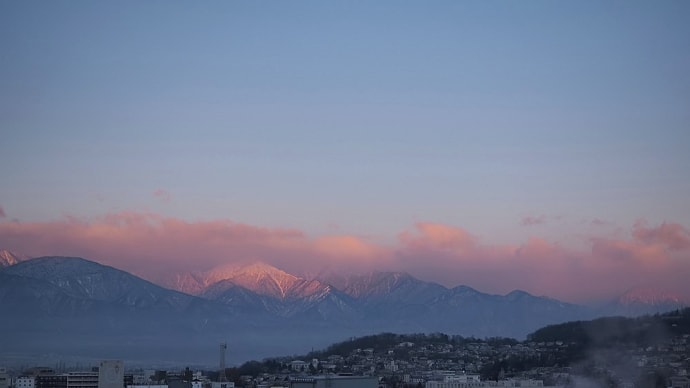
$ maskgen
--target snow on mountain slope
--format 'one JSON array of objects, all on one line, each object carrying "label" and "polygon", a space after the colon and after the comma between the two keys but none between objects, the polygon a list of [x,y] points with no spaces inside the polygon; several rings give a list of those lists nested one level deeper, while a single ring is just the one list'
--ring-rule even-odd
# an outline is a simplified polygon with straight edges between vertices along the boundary
[{"label": "snow on mountain slope", "polygon": [[194,301],[194,297],[176,291],[168,290],[123,271],[80,258],[66,257],[42,257],[21,262],[17,264],[4,269],[2,273],[45,281],[58,287],[69,295],[76,298],[114,303],[134,307],[160,307],[178,309],[184,309]]},{"label": "snow on mountain slope", "polygon": [[210,285],[222,280],[229,280],[233,283],[255,292],[257,294],[269,296],[279,299],[285,299],[289,297],[291,289],[304,280],[267,264],[258,262],[249,265],[240,267],[231,265],[216,268],[206,273],[204,279],[206,284]]},{"label": "snow on mountain slope", "polygon": [[422,281],[406,273],[396,272],[374,272],[364,275],[354,275],[347,278],[343,288],[343,292],[357,299],[362,299],[374,301],[405,301],[408,303],[422,303],[440,295],[448,291],[448,289],[436,283]]},{"label": "snow on mountain slope", "polygon": [[443,330],[468,335],[495,335],[499,333],[520,337],[546,323],[582,317],[588,313],[579,307],[517,291],[504,296],[486,294],[465,286],[449,289],[438,284],[417,279],[407,273],[393,272],[374,272],[363,275],[349,275],[344,278],[345,289],[340,290],[321,280],[301,278],[266,264],[258,263],[244,266],[230,265],[203,272],[183,274],[173,278],[179,284],[195,287],[200,298],[165,289],[122,271],[79,258],[49,257],[25,261],[4,269],[2,273],[47,281],[67,295],[80,300],[113,303],[122,306],[152,308],[158,311],[189,311],[185,306],[191,303],[197,303],[208,308],[240,314],[251,322],[276,323],[283,321],[299,325],[316,325],[320,327],[362,327],[370,330],[427,331]]},{"label": "snow on mountain slope", "polygon": [[225,266],[214,269],[205,273],[202,281],[206,286],[200,296],[235,306],[240,302],[247,306],[253,305],[255,309],[259,306],[269,312],[285,318],[307,314],[318,320],[343,319],[356,310],[350,297],[328,285],[317,280],[309,280],[289,274],[284,271],[263,263],[256,263],[246,266]]},{"label": "snow on mountain slope", "polygon": [[177,273],[169,275],[167,274],[163,275],[157,279],[153,279],[155,283],[167,288],[175,290],[192,295],[199,295],[204,292],[206,286],[203,273],[195,272],[187,272],[183,273]]},{"label": "snow on mountain slope", "polygon": [[7,250],[0,250],[0,268],[5,267],[11,266],[16,264],[22,260],[19,256]]},{"label": "snow on mountain slope", "polygon": [[292,300],[309,297],[313,295],[328,292],[328,285],[316,280],[308,280],[288,273],[275,267],[260,262],[256,262],[248,265],[241,265],[231,264],[217,267],[208,271],[175,274],[159,281],[163,285],[179,291],[194,295],[199,295],[207,298],[213,295],[218,297],[224,288],[230,289],[234,286],[239,286],[258,295],[274,298],[283,301]]}]

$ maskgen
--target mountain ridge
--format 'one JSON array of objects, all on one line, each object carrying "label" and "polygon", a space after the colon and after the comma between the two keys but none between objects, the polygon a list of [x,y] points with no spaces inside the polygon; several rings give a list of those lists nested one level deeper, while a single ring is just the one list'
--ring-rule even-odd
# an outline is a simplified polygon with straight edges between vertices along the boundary
[{"label": "mountain ridge", "polygon": [[[264,264],[230,268],[194,274],[197,284],[209,284],[196,296],[163,287],[121,270],[81,258],[43,257],[28,260],[0,269],[0,310],[16,312],[0,323],[0,330],[12,330],[17,335],[0,338],[0,348],[19,351],[25,342],[44,341],[55,345],[55,351],[81,343],[80,336],[93,339],[89,343],[101,349],[115,349],[122,352],[134,351],[140,346],[153,347],[170,342],[172,338],[194,338],[195,346],[206,348],[225,338],[234,338],[239,352],[283,351],[293,353],[304,347],[320,346],[338,339],[386,331],[403,332],[446,332],[465,336],[522,338],[537,329],[546,325],[604,315],[603,312],[518,290],[502,295],[487,294],[464,285],[448,288],[436,283],[423,281],[403,272],[375,272],[347,277],[342,290],[320,279],[305,279]],[[175,345],[191,349],[188,340]],[[140,344],[125,339],[133,337],[139,338]],[[54,338],[55,329],[62,334],[60,338]],[[253,354],[259,358],[265,353]]]},{"label": "mountain ridge", "polygon": [[[422,281],[405,272],[377,271],[336,277],[341,288],[334,287],[329,281],[331,275],[320,278],[315,276],[309,280],[293,275],[264,263],[254,263],[243,266],[224,266],[194,275],[201,284],[207,284],[206,289],[197,295],[234,306],[241,301],[250,304],[266,313],[278,315],[283,318],[297,319],[309,315],[313,321],[335,324],[359,320],[374,328],[405,330],[443,330],[474,335],[506,335],[516,337],[524,336],[539,323],[550,324],[565,319],[588,317],[592,314],[588,308],[546,297],[539,297],[522,290],[515,290],[505,295],[486,294],[465,285],[449,288],[433,282]],[[538,317],[535,322],[528,314]],[[504,323],[512,320],[514,324],[508,325]]]}]

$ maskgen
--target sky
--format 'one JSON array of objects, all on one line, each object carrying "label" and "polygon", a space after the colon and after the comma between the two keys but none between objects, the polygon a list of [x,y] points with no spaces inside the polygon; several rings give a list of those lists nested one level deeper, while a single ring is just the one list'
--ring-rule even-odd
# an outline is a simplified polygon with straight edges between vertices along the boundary
[{"label": "sky", "polygon": [[305,274],[322,270],[400,270],[449,286],[465,284],[486,292],[505,293],[517,288],[570,301],[608,298],[641,284],[670,288],[690,298],[690,109],[690,4],[686,1],[553,1],[193,2],[4,1],[0,3],[0,247],[27,255],[76,255],[149,276],[162,270],[207,269],[224,263],[257,260]]}]

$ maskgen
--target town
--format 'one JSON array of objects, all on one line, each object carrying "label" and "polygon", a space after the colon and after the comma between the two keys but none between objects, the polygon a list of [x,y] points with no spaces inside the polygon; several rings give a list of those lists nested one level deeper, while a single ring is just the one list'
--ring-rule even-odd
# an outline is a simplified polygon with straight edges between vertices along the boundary
[{"label": "town", "polygon": [[[579,342],[527,340],[522,342],[506,338],[475,339],[437,333],[408,335],[386,333],[378,335],[352,339],[301,357],[282,357],[248,362],[238,367],[224,367],[225,343],[220,346],[220,368],[213,370],[193,370],[184,367],[178,370],[127,369],[122,361],[103,361],[87,370],[58,370],[47,367],[33,367],[23,370],[0,369],[0,388],[279,388],[467,388],[500,387],[563,387],[590,386],[631,388],[663,387],[690,388],[690,334],[669,335],[662,339],[656,338],[654,345],[640,345],[640,341],[620,341],[614,346],[584,348]],[[645,319],[628,320],[643,324]]]}]

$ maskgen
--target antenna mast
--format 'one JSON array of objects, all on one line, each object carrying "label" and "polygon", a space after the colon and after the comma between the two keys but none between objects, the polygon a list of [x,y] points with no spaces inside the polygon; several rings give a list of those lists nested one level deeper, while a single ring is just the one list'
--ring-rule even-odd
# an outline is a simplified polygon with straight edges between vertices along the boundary
[{"label": "antenna mast", "polygon": [[224,342],[220,344],[220,365],[219,378],[219,382],[223,382],[227,381],[227,378],[225,374],[225,359],[227,347],[227,343]]}]

